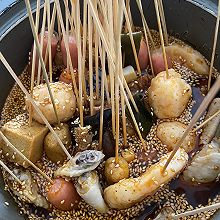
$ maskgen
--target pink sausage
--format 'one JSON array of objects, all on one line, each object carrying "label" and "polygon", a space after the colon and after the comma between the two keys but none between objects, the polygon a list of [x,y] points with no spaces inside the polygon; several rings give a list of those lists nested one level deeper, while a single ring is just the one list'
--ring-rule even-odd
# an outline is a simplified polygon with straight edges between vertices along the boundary
[{"label": "pink sausage", "polygon": [[[153,67],[154,69],[154,73],[157,74],[165,70],[165,67],[163,54],[161,49],[157,49],[153,51],[152,52],[151,54]],[[171,58],[167,55],[168,68],[172,68],[172,65]]]},{"label": "pink sausage", "polygon": [[149,55],[147,46],[143,39],[142,39],[140,43],[140,47],[138,55],[138,62],[139,60],[140,69],[142,70],[146,69],[149,63]]},{"label": "pink sausage", "polygon": [[[77,47],[76,40],[74,36],[70,35],[68,40],[69,44],[70,55],[71,57],[73,68],[78,68],[78,52]],[[62,39],[61,44],[61,49],[63,60],[64,65],[67,66],[67,54],[65,45],[64,40],[65,39]]]}]

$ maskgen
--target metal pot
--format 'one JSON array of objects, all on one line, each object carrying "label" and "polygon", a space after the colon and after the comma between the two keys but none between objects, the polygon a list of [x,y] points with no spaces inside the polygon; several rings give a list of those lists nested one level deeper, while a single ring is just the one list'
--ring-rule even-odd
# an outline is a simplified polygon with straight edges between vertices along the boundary
[{"label": "metal pot", "polygon": [[[168,32],[174,36],[178,37],[191,45],[203,54],[206,58],[210,60],[217,12],[217,0],[166,0],[164,3]],[[20,0],[18,1],[10,0],[0,4],[0,10],[8,3],[14,2],[6,9],[0,12],[0,50],[6,58],[11,66],[18,75],[22,72],[28,61],[28,54],[31,49],[33,39],[25,6],[24,1]],[[9,194],[4,191],[4,183],[2,178],[0,178],[0,220],[10,219],[17,220],[25,219],[19,213],[18,208]],[[2,63],[0,63],[0,86],[1,90],[0,95],[0,111],[1,111],[8,94],[12,87],[14,82],[10,75],[4,67]],[[151,28],[157,29],[157,25],[153,1],[143,1],[143,6],[146,17],[150,27]],[[141,25],[141,20],[135,1],[131,1],[134,5],[131,7],[135,25]],[[220,53],[220,40],[217,46],[217,51],[215,63],[215,67],[220,70],[220,58],[217,53]],[[30,0],[33,11],[36,9],[36,1]],[[216,214],[214,219],[220,219],[220,215]],[[5,202],[9,202],[9,206],[7,206]]]}]

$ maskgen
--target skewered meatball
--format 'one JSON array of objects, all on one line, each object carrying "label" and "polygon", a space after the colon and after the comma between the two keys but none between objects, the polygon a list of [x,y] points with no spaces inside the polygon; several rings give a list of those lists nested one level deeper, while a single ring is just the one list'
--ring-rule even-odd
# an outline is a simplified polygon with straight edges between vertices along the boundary
[{"label": "skewered meatball", "polygon": [[[54,98],[57,112],[59,120],[62,122],[66,121],[71,118],[74,114],[76,107],[76,99],[71,85],[66,84],[62,82],[54,82],[56,83],[51,83],[49,84]],[[33,99],[49,122],[51,124],[56,124],[57,122],[56,116],[53,107],[48,90],[47,85],[45,84],[41,84],[38,86],[34,87],[33,94]],[[41,118],[33,108],[33,118],[37,121],[42,124],[44,124],[43,120]],[[29,101],[27,99],[26,104],[28,110],[29,111],[30,109],[28,108],[30,105]]]},{"label": "skewered meatball", "polygon": [[168,70],[169,74],[169,76],[170,77],[166,78],[166,72],[164,71],[160,73],[154,78],[153,78],[151,82],[151,86],[149,87],[148,92],[149,103],[153,109],[154,112],[157,117],[161,119],[168,118],[175,118],[180,116],[186,107],[192,93],[191,87],[182,79],[181,78],[180,74],[171,69]]}]

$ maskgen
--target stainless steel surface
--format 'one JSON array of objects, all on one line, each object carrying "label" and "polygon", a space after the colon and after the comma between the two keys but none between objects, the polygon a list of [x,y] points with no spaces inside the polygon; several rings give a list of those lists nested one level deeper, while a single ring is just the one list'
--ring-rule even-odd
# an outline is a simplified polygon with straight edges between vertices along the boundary
[{"label": "stainless steel surface", "polygon": [[[165,13],[167,22],[167,26],[170,33],[186,41],[193,46],[209,59],[211,55],[212,41],[214,32],[215,22],[217,11],[217,0],[164,0],[165,8]],[[17,74],[20,74],[27,63],[28,57],[28,53],[31,49],[33,40],[26,12],[24,1],[19,0],[0,15],[0,51],[1,51]],[[8,193],[4,191],[4,184],[2,178],[0,178],[0,220],[17,220],[24,219],[18,214],[18,210],[11,197]],[[0,112],[4,104],[6,98],[14,82],[2,64],[0,62]],[[153,1],[145,1],[143,3],[145,14],[151,28],[156,28],[157,26]],[[132,13],[135,14],[134,19],[135,24],[140,24],[141,20],[136,6],[134,5],[135,1],[131,1],[133,5],[132,8]],[[220,71],[220,59],[217,54],[215,65]],[[30,0],[33,10],[36,8],[36,1]],[[220,43],[217,44],[217,52],[220,53]],[[5,205],[5,201],[9,202],[9,206]],[[218,215],[215,220],[220,219],[220,215]]]}]

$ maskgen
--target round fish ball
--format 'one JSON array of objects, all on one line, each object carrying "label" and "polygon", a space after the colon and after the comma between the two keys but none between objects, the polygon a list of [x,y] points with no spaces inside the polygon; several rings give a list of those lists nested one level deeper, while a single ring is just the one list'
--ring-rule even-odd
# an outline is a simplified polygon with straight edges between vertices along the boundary
[{"label": "round fish ball", "polygon": [[123,179],[125,179],[129,177],[129,166],[127,162],[124,158],[120,157],[118,158],[118,162],[116,165],[115,157],[110,157],[105,163],[105,169],[104,171],[107,182],[110,184],[116,183]]},{"label": "round fish ball", "polygon": [[152,107],[154,112],[157,117],[161,119],[168,118],[175,118],[180,116],[186,107],[190,98],[192,94],[192,91],[190,85],[185,82],[181,77],[179,73],[172,69],[169,69],[169,76],[170,77],[166,78],[166,71],[159,73],[156,77],[152,79],[151,84],[151,85],[148,90],[148,97],[150,106]]},{"label": "round fish ball", "polygon": [[[71,85],[66,84],[62,82],[54,82],[56,83],[51,83],[49,84],[52,92],[55,103],[56,108],[59,120],[62,122],[64,122],[68,120],[72,117],[73,117],[76,107],[76,99]],[[41,84],[33,88],[33,98],[35,102],[50,124],[55,124],[57,123],[57,119],[54,110],[52,102],[49,94],[48,89],[46,84]],[[38,122],[42,124],[44,124],[44,123],[42,119],[35,110],[36,109],[32,108],[30,109],[33,109],[33,118]],[[29,112],[30,110],[29,105],[30,107],[30,103],[27,99],[26,103],[27,109]]]},{"label": "round fish ball", "polygon": [[[175,122],[164,122],[159,124],[157,128],[157,136],[161,141],[163,144],[167,146],[167,147],[170,151],[173,150],[177,143],[181,138],[183,134],[187,128],[187,125],[183,124],[184,123],[173,121]],[[196,137],[195,133],[190,133],[185,139],[182,145],[181,146],[186,152],[190,152],[195,147]]]},{"label": "round fish ball", "polygon": [[[44,141],[44,149],[47,156],[51,161],[55,163],[59,162],[63,163],[67,156],[66,155],[58,142],[55,137],[50,131],[45,138]],[[54,130],[64,145],[67,149],[70,147],[71,143],[71,133],[67,124],[61,124],[61,127],[55,127]]]}]

